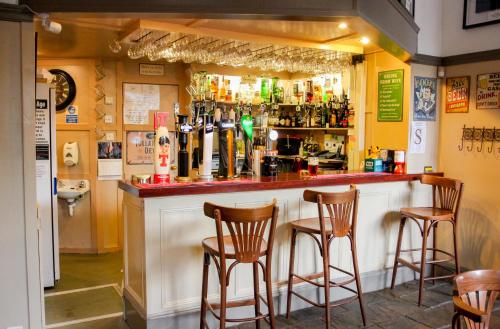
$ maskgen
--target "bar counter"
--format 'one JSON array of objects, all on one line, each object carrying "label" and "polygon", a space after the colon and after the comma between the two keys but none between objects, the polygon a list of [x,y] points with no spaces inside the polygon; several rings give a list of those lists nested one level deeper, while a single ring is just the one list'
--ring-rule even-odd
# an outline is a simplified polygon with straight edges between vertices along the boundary
[{"label": "bar counter", "polygon": [[[229,180],[216,180],[209,182],[196,182],[180,183],[176,182],[169,184],[139,184],[123,180],[119,182],[119,188],[137,197],[143,198],[182,195],[204,194],[267,190],[295,188],[310,188],[321,186],[375,183],[418,180],[422,173],[415,173],[395,174],[380,172],[367,172],[339,170],[337,171],[324,171],[317,176],[300,176],[295,173],[280,174],[276,177],[246,177]],[[431,173],[434,175],[442,176],[442,173]]]},{"label": "bar counter", "polygon": [[[286,304],[286,286],[290,253],[290,222],[297,219],[317,217],[317,206],[302,199],[304,189],[309,188],[327,192],[346,191],[353,182],[360,191],[358,211],[357,240],[358,259],[364,292],[382,289],[388,286],[398,232],[400,207],[431,205],[432,190],[418,181],[422,174],[407,174],[399,175],[383,173],[343,172],[335,171],[314,177],[301,177],[295,174],[283,174],[273,179],[265,177],[223,181],[182,183],[174,183],[167,185],[143,184],[133,184],[127,181],[120,182],[119,187],[123,190],[124,250],[124,285],[125,315],[130,328],[197,328],[201,294],[203,254],[201,243],[203,239],[215,235],[215,222],[204,216],[202,205],[206,202],[235,207],[254,207],[269,203],[276,198],[279,209],[271,270],[272,284],[276,313],[283,314]],[[320,272],[322,260],[314,241],[309,236],[298,236],[295,273],[304,274]],[[228,289],[228,300],[243,299],[253,295],[252,269],[245,264],[240,264],[234,269]],[[349,239],[338,239],[331,244],[331,264],[352,272]],[[408,224],[405,230],[405,248],[419,248],[421,243],[420,231]],[[217,270],[212,265],[209,277],[208,300],[216,300],[218,295]],[[304,285],[297,287],[305,297],[316,299],[320,295],[316,289]],[[413,280],[412,271],[402,267],[398,273],[398,282]],[[253,306],[229,315],[236,317],[253,316]],[[344,291],[332,290],[333,299],[339,299],[348,297]],[[306,306],[295,298],[291,308],[296,309]],[[340,278],[342,273],[332,271],[333,279]],[[210,319],[209,327],[216,327],[217,323]]]}]

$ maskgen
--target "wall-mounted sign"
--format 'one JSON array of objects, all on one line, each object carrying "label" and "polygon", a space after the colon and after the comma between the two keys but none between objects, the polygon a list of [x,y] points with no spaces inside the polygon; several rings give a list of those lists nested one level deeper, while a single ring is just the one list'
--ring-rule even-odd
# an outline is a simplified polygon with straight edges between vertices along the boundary
[{"label": "wall-mounted sign", "polygon": [[446,79],[446,113],[467,113],[469,110],[469,96],[470,76],[465,76],[463,77],[455,77]]},{"label": "wall-mounted sign", "polygon": [[163,76],[164,74],[164,65],[162,64],[147,64],[141,63],[139,69],[140,67],[140,75],[153,76]]},{"label": "wall-mounted sign", "polygon": [[127,164],[131,165],[142,164],[153,164],[154,138],[154,132],[136,131],[127,131],[127,150],[126,154],[127,160]]},{"label": "wall-mounted sign", "polygon": [[500,72],[495,73],[491,73],[478,75],[477,80],[476,105],[476,109],[500,109]]},{"label": "wall-mounted sign", "polygon": [[70,124],[74,124],[78,123],[78,107],[74,105],[69,105],[66,109],[66,123]]},{"label": "wall-mounted sign", "polygon": [[118,180],[122,178],[123,171],[122,160],[122,142],[100,141],[98,143],[98,180]]},{"label": "wall-mounted sign", "polygon": [[387,122],[393,122],[402,121],[403,117],[403,78],[404,72],[403,68],[398,70],[384,71],[378,73],[378,108],[377,117],[378,121]]},{"label": "wall-mounted sign", "polygon": [[153,84],[138,84],[124,83],[123,88],[124,101],[123,102],[123,116],[124,124],[149,124],[149,111],[159,110],[160,106],[160,86]]},{"label": "wall-mounted sign", "polygon": [[437,80],[436,78],[419,77],[415,76],[414,83],[414,102],[413,117],[414,121],[435,121],[436,117],[436,102]]}]

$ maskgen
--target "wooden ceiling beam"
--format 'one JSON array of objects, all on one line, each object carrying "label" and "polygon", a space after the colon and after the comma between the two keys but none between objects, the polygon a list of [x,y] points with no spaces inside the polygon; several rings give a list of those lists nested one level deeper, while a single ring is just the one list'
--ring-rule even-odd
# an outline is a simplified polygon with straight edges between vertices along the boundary
[{"label": "wooden ceiling beam", "polygon": [[309,48],[347,52],[355,54],[362,54],[364,50],[362,46],[358,46],[333,42],[324,43],[290,38],[277,37],[225,30],[203,27],[195,27],[161,21],[147,20],[139,20],[138,24],[130,27],[123,35],[127,34],[123,39],[138,28],[164,31],[171,32],[175,32],[213,37],[218,38],[232,39],[258,43],[271,44]]}]

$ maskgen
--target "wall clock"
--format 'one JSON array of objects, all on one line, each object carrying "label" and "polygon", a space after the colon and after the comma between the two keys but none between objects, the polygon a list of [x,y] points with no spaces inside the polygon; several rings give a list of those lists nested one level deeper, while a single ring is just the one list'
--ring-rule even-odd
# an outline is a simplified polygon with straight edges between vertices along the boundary
[{"label": "wall clock", "polygon": [[70,74],[63,70],[57,69],[52,69],[48,71],[54,75],[52,82],[56,87],[56,110],[60,111],[64,110],[67,106],[71,104],[74,99],[76,95],[76,85],[73,79]]}]

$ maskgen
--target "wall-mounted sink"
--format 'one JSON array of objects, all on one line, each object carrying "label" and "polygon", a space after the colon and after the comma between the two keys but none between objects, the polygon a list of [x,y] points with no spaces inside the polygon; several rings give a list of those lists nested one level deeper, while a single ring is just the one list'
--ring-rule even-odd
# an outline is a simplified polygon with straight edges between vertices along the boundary
[{"label": "wall-mounted sink", "polygon": [[73,217],[74,209],[77,200],[84,196],[90,189],[90,184],[88,180],[80,180],[62,179],[58,179],[57,190],[57,194],[58,198],[67,200],[68,205],[69,215]]}]

